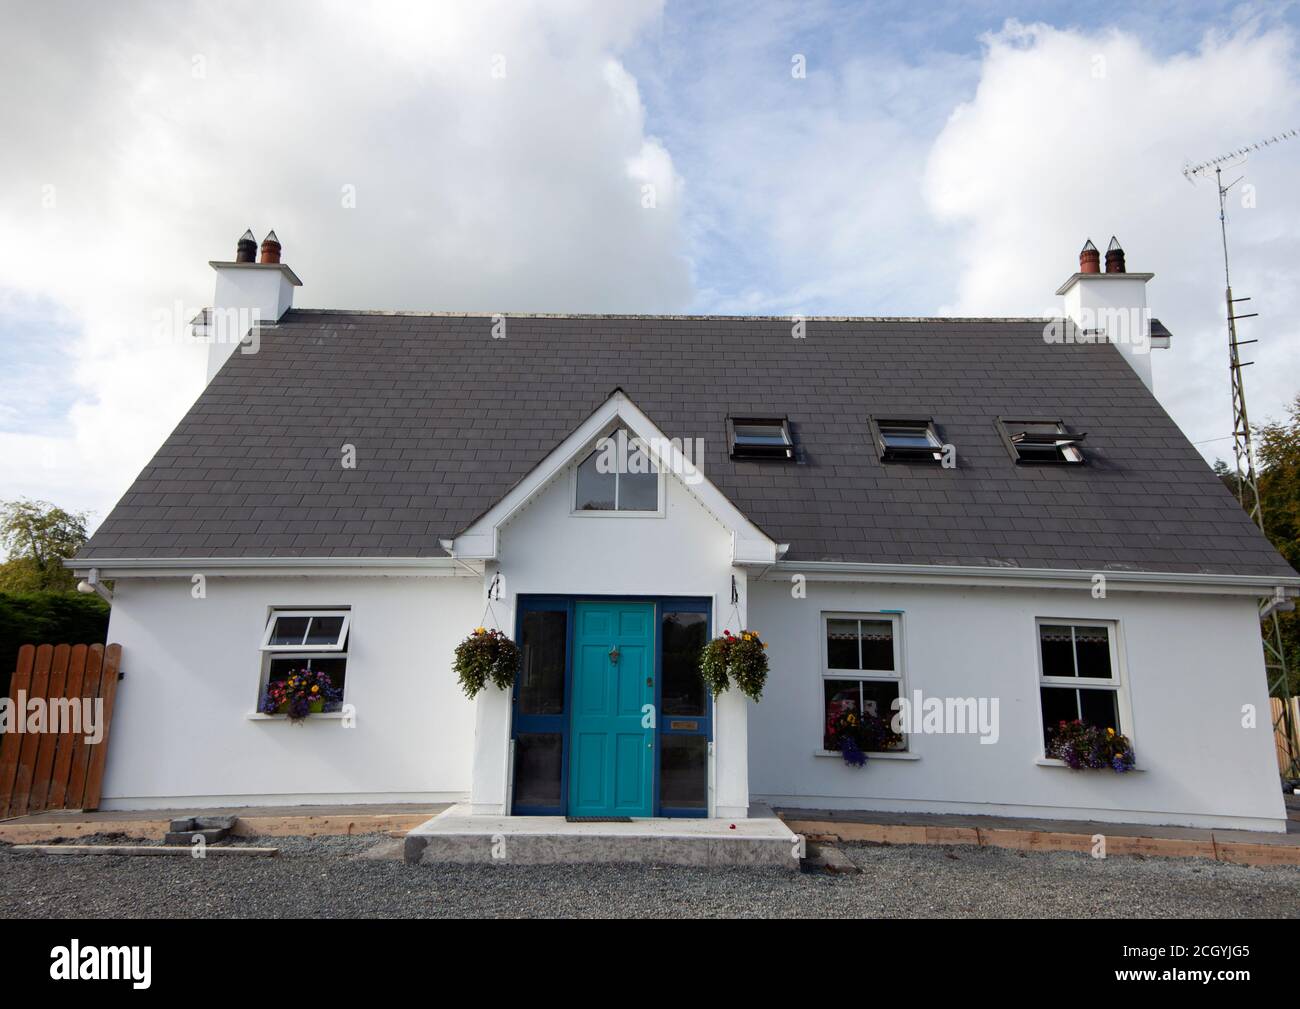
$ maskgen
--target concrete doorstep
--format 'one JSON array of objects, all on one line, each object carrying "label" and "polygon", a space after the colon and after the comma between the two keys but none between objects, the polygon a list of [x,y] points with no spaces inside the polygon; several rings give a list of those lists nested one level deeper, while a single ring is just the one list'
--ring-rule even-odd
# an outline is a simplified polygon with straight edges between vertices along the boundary
[{"label": "concrete doorstep", "polygon": [[411,864],[631,864],[762,867],[798,871],[802,841],[765,807],[751,809],[748,819],[637,819],[624,823],[597,822],[571,823],[561,817],[475,816],[466,805],[457,805],[407,833],[404,859]]}]

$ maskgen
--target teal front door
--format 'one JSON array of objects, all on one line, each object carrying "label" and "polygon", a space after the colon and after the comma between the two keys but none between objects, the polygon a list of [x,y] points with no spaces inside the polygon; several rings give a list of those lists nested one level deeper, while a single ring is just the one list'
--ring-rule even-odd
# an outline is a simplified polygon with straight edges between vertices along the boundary
[{"label": "teal front door", "polygon": [[654,740],[654,604],[635,602],[577,602],[575,608],[568,812],[569,816],[627,816],[648,817],[653,814]]}]

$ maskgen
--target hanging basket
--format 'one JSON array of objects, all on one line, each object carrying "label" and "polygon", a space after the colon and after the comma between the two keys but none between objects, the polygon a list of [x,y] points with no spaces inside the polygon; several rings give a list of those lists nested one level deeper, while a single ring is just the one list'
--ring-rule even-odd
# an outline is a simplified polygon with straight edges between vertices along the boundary
[{"label": "hanging basket", "polygon": [[503,691],[513,686],[520,662],[519,649],[513,640],[499,630],[478,627],[456,647],[454,665],[459,682],[467,697],[472,699],[490,683]]},{"label": "hanging basket", "polygon": [[700,673],[705,684],[716,698],[734,684],[741,692],[755,701],[759,701],[768,675],[767,645],[762,641],[756,631],[742,630],[738,636],[725,629],[723,635],[710,641],[704,648],[700,662]]}]

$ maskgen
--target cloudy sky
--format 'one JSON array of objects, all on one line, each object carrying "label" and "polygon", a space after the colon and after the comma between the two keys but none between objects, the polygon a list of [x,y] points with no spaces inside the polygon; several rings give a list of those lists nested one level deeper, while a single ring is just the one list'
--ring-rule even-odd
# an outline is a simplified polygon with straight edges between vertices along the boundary
[{"label": "cloudy sky", "polygon": [[[1155,357],[1157,395],[1207,457],[1230,456],[1230,413],[1214,186],[1185,181],[1181,168],[1300,124],[1300,12],[1291,4],[953,3],[946,13],[926,3],[712,2],[381,3],[0,2],[0,499],[33,495],[103,517],[202,388],[205,352],[166,334],[212,299],[211,259],[229,259],[243,229],[278,231],[304,306],[436,310],[914,315],[1035,315],[1060,310],[1053,291],[1074,269],[1082,240],[1121,238],[1132,270],[1154,271],[1149,304],[1175,335],[1174,348]],[[1228,206],[1236,288],[1261,312],[1247,385],[1254,417],[1278,416],[1300,389],[1300,138],[1249,157]]]}]

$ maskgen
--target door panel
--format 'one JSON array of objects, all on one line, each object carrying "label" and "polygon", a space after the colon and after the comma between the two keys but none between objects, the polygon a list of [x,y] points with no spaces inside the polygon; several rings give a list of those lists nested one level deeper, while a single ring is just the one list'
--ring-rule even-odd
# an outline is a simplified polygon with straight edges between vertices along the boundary
[{"label": "door panel", "polygon": [[574,679],[569,794],[569,814],[579,816],[649,816],[653,814],[654,729],[642,728],[643,706],[654,702],[654,604],[647,603],[578,602],[575,607]]}]

